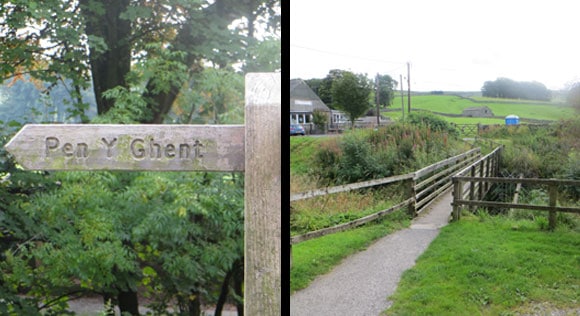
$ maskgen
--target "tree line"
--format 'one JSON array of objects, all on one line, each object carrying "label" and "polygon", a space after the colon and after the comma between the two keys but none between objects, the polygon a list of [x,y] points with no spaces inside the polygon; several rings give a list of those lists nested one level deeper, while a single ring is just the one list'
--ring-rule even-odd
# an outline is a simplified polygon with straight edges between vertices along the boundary
[{"label": "tree line", "polygon": [[493,81],[486,81],[481,89],[482,93],[482,96],[495,98],[518,99],[530,100],[547,101],[551,100],[551,91],[547,89],[545,85],[539,82],[534,81],[530,82],[520,82],[505,78],[498,78]]},{"label": "tree line", "polygon": [[340,110],[346,113],[353,126],[356,119],[364,115],[370,109],[373,104],[383,108],[391,105],[395,95],[395,90],[398,83],[388,75],[382,75],[378,74],[373,80],[368,78],[366,74],[356,74],[349,71],[334,69],[329,71],[328,75],[324,78],[316,78],[305,80],[308,85],[330,109]]}]

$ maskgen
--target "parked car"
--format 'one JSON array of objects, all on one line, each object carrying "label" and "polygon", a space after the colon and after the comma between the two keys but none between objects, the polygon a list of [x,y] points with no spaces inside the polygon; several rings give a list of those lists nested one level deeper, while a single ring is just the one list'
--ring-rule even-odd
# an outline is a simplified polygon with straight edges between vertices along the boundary
[{"label": "parked car", "polygon": [[291,124],[290,127],[290,135],[300,135],[304,136],[305,135],[305,131],[303,127],[299,124]]}]

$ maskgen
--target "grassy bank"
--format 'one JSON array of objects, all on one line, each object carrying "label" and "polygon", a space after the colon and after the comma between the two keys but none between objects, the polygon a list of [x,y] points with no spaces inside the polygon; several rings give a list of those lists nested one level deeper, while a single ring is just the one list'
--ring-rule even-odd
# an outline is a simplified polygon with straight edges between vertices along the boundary
[{"label": "grassy bank", "polygon": [[443,228],[439,236],[419,259],[415,267],[405,272],[395,294],[391,298],[394,302],[393,306],[384,313],[388,315],[515,315],[519,313],[529,313],[537,304],[547,304],[555,309],[563,309],[578,308],[580,300],[580,234],[567,228],[560,228],[553,232],[542,231],[538,222],[527,220],[513,220],[502,217],[483,216],[479,217],[475,216],[465,217],[459,222],[451,224]]},{"label": "grassy bank", "polygon": [[313,137],[302,137],[296,136],[290,138],[290,167],[292,175],[302,175],[307,174],[310,168],[312,168],[312,158],[320,147],[321,144],[328,141],[333,136]]},{"label": "grassy bank", "polygon": [[403,209],[388,215],[381,220],[372,222],[368,224],[358,228],[325,236],[300,243],[292,246],[291,289],[291,293],[306,287],[314,280],[316,276],[324,274],[328,272],[336,265],[345,258],[352,254],[365,249],[374,241],[395,231],[409,226],[410,221]]}]

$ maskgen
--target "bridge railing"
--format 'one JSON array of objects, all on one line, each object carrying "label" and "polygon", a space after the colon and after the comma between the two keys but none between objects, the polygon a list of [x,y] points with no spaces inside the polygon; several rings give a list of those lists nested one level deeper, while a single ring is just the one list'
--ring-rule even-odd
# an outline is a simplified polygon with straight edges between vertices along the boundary
[{"label": "bridge railing", "polygon": [[[485,180],[492,176],[496,176],[499,172],[501,153],[503,149],[503,146],[499,146],[491,152],[455,174],[452,178],[452,182],[454,187],[453,194],[454,202],[460,200],[466,200],[468,199],[472,201],[476,199],[482,200],[491,187],[491,183]],[[458,220],[460,216],[459,205],[453,204],[453,219]],[[479,177],[479,181],[470,181],[466,182],[462,177],[470,177],[472,178]],[[464,185],[468,183],[470,185]]]},{"label": "bridge railing", "polygon": [[353,221],[291,237],[291,245],[315,238],[360,226],[371,221],[386,215],[407,206],[409,212],[412,216],[416,216],[430,204],[442,193],[451,187],[451,178],[457,171],[473,162],[480,157],[480,148],[476,148],[469,151],[433,164],[412,173],[385,178],[338,186],[318,189],[291,195],[290,202],[292,202],[342,192],[388,184],[398,183],[403,181],[407,183],[408,193],[407,198],[403,201],[392,207],[358,219]]},{"label": "bridge railing", "polygon": [[460,188],[462,184],[469,183],[472,185],[476,183],[516,184],[529,187],[536,186],[547,186],[549,194],[548,205],[537,205],[518,203],[512,203],[483,200],[480,196],[476,199],[474,195],[454,195],[453,205],[454,213],[458,213],[456,220],[460,218],[459,213],[460,206],[481,207],[487,207],[511,209],[549,211],[548,221],[549,229],[553,230],[556,226],[556,212],[563,212],[576,213],[580,214],[580,208],[576,207],[557,206],[559,188],[566,186],[580,186],[580,181],[575,180],[553,179],[521,178],[476,177],[464,176],[457,176],[452,178],[455,186],[455,192],[461,192]]}]

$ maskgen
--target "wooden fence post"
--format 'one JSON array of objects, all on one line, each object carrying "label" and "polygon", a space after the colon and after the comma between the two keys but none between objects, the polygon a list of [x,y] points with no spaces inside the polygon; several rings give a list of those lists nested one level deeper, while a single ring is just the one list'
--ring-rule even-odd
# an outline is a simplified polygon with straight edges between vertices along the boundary
[{"label": "wooden fence post", "polygon": [[410,198],[414,199],[409,203],[408,208],[408,212],[411,216],[412,218],[416,217],[417,213],[416,206],[417,201],[416,200],[417,195],[416,194],[416,185],[415,176],[413,176],[408,182],[409,198]]},{"label": "wooden fence post", "polygon": [[[469,200],[472,201],[476,199],[474,199],[475,191],[475,182],[473,181],[471,181],[469,185]],[[476,168],[474,165],[471,169],[470,177],[475,177],[476,175]],[[470,211],[475,211],[475,206],[470,206]]]},{"label": "wooden fence post", "polygon": [[[487,159],[486,164],[487,165],[486,172],[486,178],[491,176],[492,174],[491,170],[492,164],[491,165],[492,159],[493,159],[495,154],[494,154]],[[486,183],[485,189],[486,195],[489,190],[491,186],[491,183],[487,182]]]},{"label": "wooden fence post", "polygon": [[[549,189],[549,206],[551,207],[555,207],[557,202],[557,185],[553,183],[554,184],[550,184]],[[554,210],[550,210],[549,213],[549,228],[550,230],[554,230],[556,226],[556,211]]]},{"label": "wooden fence post", "polygon": [[281,155],[281,137],[288,134],[281,129],[281,73],[251,73],[246,75],[245,102],[245,215],[244,232],[245,236],[244,299],[244,315],[261,315],[272,316],[281,314]]},{"label": "wooden fence post", "polygon": [[453,221],[458,221],[460,218],[460,205],[455,201],[462,199],[462,194],[463,188],[462,181],[458,180],[459,179],[452,178],[453,184],[454,184],[453,199]]},{"label": "wooden fence post", "polygon": [[[479,181],[479,187],[478,200],[483,200],[484,190],[484,183],[483,181]],[[485,161],[481,161],[479,166],[480,171],[479,172],[480,177],[485,177],[484,170],[485,165]]]}]

